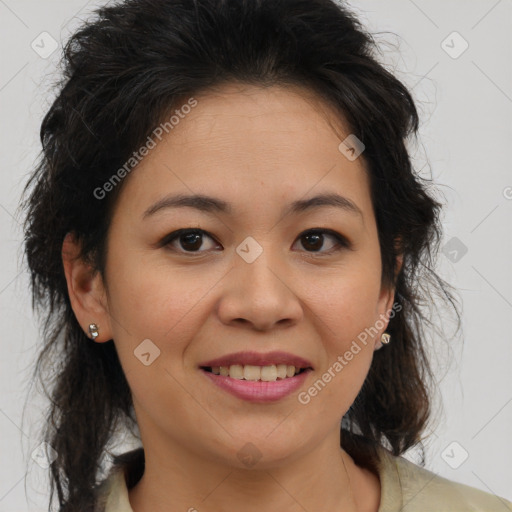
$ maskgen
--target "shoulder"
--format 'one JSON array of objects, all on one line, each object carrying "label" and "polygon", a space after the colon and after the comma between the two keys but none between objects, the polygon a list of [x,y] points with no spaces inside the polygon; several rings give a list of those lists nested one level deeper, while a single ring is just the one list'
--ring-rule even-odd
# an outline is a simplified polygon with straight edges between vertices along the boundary
[{"label": "shoulder", "polygon": [[381,481],[381,505],[378,512],[430,512],[434,511],[439,512],[501,512],[512,511],[512,503],[505,499],[463,484],[452,481],[413,463],[402,457],[396,457],[390,452],[384,448],[379,448],[379,474]]},{"label": "shoulder", "polygon": [[125,475],[123,468],[113,468],[108,476],[96,489],[96,497],[95,501],[94,512],[133,512],[129,504]]},{"label": "shoulder", "polygon": [[128,490],[139,480],[144,470],[144,453],[142,448],[138,448],[114,457],[114,463],[109,472],[108,476],[96,487],[95,494],[95,505],[94,512],[133,512],[129,500]]}]

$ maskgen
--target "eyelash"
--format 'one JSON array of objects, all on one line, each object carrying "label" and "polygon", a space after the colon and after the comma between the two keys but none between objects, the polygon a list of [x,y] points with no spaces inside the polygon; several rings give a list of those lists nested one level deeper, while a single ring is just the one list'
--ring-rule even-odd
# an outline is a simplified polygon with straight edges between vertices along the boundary
[{"label": "eyelash", "polygon": [[[300,234],[297,239],[299,240],[304,237],[310,235],[327,235],[331,237],[336,241],[337,247],[324,252],[312,251],[305,251],[313,255],[330,255],[335,252],[345,249],[351,249],[352,247],[349,241],[345,237],[333,230],[322,228],[312,228]],[[194,254],[198,255],[207,251],[193,251],[177,250],[169,246],[182,235],[190,234],[205,235],[215,241],[216,241],[212,235],[206,231],[198,228],[183,228],[175,231],[165,236],[159,244],[160,247],[167,247],[171,250],[183,254]]]}]

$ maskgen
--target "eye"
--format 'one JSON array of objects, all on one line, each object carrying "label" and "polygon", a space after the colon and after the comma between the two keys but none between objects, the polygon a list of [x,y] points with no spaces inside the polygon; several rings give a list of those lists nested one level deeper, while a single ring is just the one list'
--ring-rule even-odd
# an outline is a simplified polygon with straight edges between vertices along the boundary
[{"label": "eye", "polygon": [[305,243],[301,244],[306,248],[307,252],[318,252],[324,248],[324,243],[326,236],[335,242],[331,244],[330,250],[322,251],[323,254],[329,254],[345,248],[350,248],[350,244],[347,239],[335,231],[327,229],[317,228],[306,231],[299,236],[299,240],[305,240]]},{"label": "eye", "polygon": [[[195,253],[200,254],[214,248],[215,244],[210,243],[210,247],[203,247],[204,238],[208,239],[212,242],[216,242],[212,236],[202,229],[195,228],[193,229],[180,229],[173,232],[168,235],[158,244],[163,247],[169,247],[171,250],[184,253]],[[302,244],[307,252],[326,254],[330,254],[344,248],[351,248],[349,241],[340,234],[332,230],[321,228],[315,228],[304,232],[299,236],[298,240],[305,240]],[[325,248],[325,238],[331,239],[330,249],[322,251],[320,250]],[[218,243],[216,247],[221,247]]]},{"label": "eye", "polygon": [[[161,243],[161,246],[171,246],[171,249],[187,253],[192,252],[201,253],[206,251],[199,251],[203,244],[203,238],[206,237],[213,241],[215,240],[205,231],[200,229],[181,229],[171,233],[164,238]],[[176,244],[180,246],[179,250],[175,248]]]}]

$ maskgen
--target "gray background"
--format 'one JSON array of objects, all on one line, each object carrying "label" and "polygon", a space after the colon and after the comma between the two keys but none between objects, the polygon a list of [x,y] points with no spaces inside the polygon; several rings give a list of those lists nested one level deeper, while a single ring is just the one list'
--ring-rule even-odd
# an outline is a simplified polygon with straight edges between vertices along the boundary
[{"label": "gray background", "polygon": [[[431,173],[448,203],[444,215],[444,253],[440,256],[439,274],[456,287],[463,306],[463,335],[446,342],[434,333],[429,344],[443,397],[426,440],[426,467],[442,476],[512,499],[512,446],[510,435],[512,428],[512,340],[509,327],[512,305],[512,240],[511,233],[512,201],[512,175],[508,157],[512,140],[512,0],[450,1],[402,0],[362,0],[349,2],[382,44],[382,59],[413,91],[422,116],[421,143],[412,148],[416,167],[428,177]],[[51,37],[60,45],[99,2],[80,0],[0,0],[0,113],[1,125],[0,248],[1,374],[0,429],[0,512],[46,511],[47,487],[46,472],[30,456],[37,447],[37,431],[47,406],[35,389],[31,389],[26,416],[22,419],[22,409],[28,390],[34,355],[40,346],[36,321],[31,312],[27,273],[21,263],[21,220],[15,216],[21,189],[40,149],[38,134],[41,120],[52,99],[51,86],[60,48],[48,56],[42,52],[51,50]],[[452,332],[439,310],[437,323]],[[405,457],[417,461],[418,450],[411,450]],[[451,347],[455,362],[449,366],[447,346]]]}]

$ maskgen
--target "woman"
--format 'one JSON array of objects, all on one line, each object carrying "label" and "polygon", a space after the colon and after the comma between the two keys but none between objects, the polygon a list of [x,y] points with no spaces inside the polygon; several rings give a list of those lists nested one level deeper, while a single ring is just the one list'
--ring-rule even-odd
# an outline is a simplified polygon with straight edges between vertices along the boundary
[{"label": "woman", "polygon": [[[418,129],[417,110],[407,89],[375,60],[373,40],[348,10],[329,0],[131,0],[98,10],[98,17],[74,34],[66,47],[64,81],[40,128],[44,154],[27,187],[26,249],[35,302],[47,307],[46,344],[35,369],[44,381],[47,366],[55,373],[45,437],[57,456],[51,465],[52,493],[57,490],[60,511],[141,512],[167,510],[294,510],[353,511],[512,510],[512,504],[504,499],[439,477],[399,456],[420,443],[430,415],[433,379],[423,345],[422,285],[436,285],[450,305],[455,304],[448,287],[432,270],[440,237],[439,208],[412,167],[405,143]],[[105,459],[120,439],[119,428],[134,429],[142,447],[116,456],[108,472]]]}]

